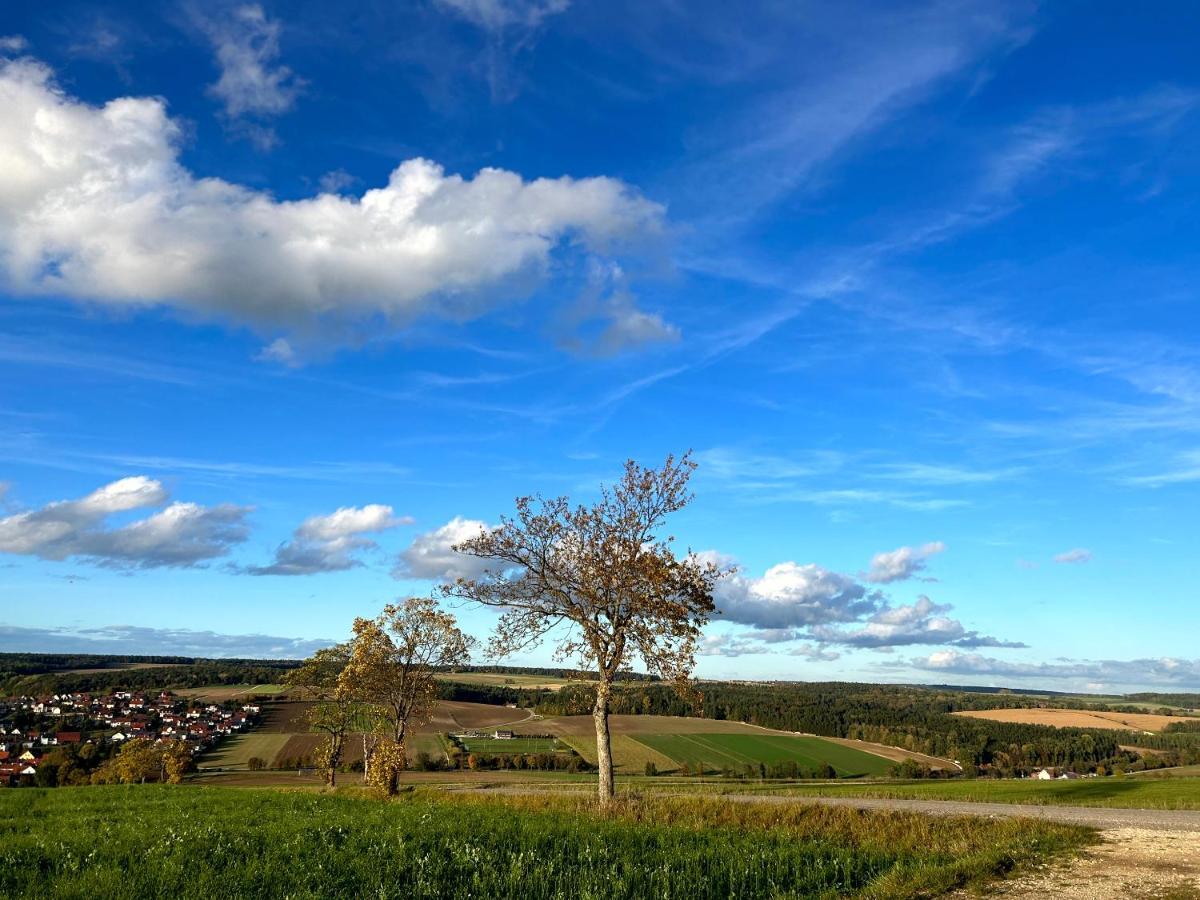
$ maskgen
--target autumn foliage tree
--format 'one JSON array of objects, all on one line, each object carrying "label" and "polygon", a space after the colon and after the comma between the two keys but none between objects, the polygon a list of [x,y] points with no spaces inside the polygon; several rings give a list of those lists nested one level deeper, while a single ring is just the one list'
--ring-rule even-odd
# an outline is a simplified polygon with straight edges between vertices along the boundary
[{"label": "autumn foliage tree", "polygon": [[287,676],[287,682],[299,688],[304,696],[313,700],[307,714],[307,722],[312,729],[326,735],[321,752],[321,762],[326,771],[326,783],[331,788],[336,786],[336,773],[343,760],[346,743],[355,724],[358,699],[340,677],[351,658],[351,643],[343,643],[327,648],[322,648]]},{"label": "autumn foliage tree", "polygon": [[559,659],[577,659],[581,666],[598,672],[593,714],[597,743],[600,804],[611,803],[614,787],[608,716],[615,677],[639,659],[646,668],[686,691],[701,629],[714,609],[713,588],[724,571],[690,553],[676,556],[672,537],[662,535],[667,517],[683,508],[693,499],[687,484],[696,466],[688,453],[678,460],[669,455],[661,469],[643,468],[630,459],[618,484],[602,488],[600,499],[592,505],[573,505],[567,497],[524,496],[516,500],[516,516],[501,519],[501,525],[454,546],[456,551],[494,563],[478,578],[462,578],[443,588],[443,594],[503,610],[490,646],[493,655],[504,656],[536,645],[553,630]]},{"label": "autumn foliage tree", "polygon": [[338,677],[338,689],[370,706],[376,713],[375,736],[378,740],[365,760],[367,779],[389,794],[397,791],[400,774],[406,764],[408,739],[413,731],[430,720],[437,700],[436,671],[469,663],[473,640],[458,629],[454,615],[442,611],[432,598],[411,597],[401,603],[387,605],[378,617],[355,619],[347,663]]}]

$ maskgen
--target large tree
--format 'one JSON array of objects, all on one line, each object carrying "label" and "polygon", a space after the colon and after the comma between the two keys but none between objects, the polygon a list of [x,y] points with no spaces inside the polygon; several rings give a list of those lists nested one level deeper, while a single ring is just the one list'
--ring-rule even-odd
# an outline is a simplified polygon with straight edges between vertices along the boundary
[{"label": "large tree", "polygon": [[336,787],[336,772],[342,762],[345,746],[358,716],[358,699],[341,680],[340,676],[350,661],[351,646],[348,642],[321,649],[286,677],[287,682],[299,688],[303,697],[312,701],[307,714],[307,722],[312,729],[325,735],[321,761],[326,771],[326,783],[331,788]]},{"label": "large tree", "polygon": [[461,578],[442,589],[445,594],[503,610],[490,645],[492,655],[503,656],[534,646],[554,630],[559,659],[577,659],[582,667],[598,671],[593,717],[596,730],[600,805],[611,803],[614,787],[609,728],[609,703],[615,678],[639,659],[647,670],[687,690],[700,631],[714,610],[713,589],[723,570],[689,553],[676,557],[672,537],[662,535],[667,517],[686,506],[692,498],[687,484],[696,465],[687,453],[678,460],[669,455],[661,469],[643,468],[630,459],[618,484],[601,489],[600,499],[591,505],[573,505],[567,497],[526,496],[516,499],[516,516],[502,518],[500,526],[454,546],[454,550],[495,563],[477,578]]},{"label": "large tree", "polygon": [[364,760],[371,780],[389,793],[394,793],[407,759],[407,741],[412,732],[430,720],[437,697],[436,673],[442,669],[456,667],[468,663],[474,641],[458,629],[454,615],[441,611],[433,599],[412,597],[398,604],[389,604],[375,619],[357,618],[354,623],[349,658],[339,677],[339,687],[348,695],[356,697],[378,710],[378,743],[371,747],[371,758]]}]

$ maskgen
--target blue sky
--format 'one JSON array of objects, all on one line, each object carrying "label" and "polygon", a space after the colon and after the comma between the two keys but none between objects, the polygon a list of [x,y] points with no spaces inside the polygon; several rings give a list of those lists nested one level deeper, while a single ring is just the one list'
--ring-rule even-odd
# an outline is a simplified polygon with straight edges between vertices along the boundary
[{"label": "blue sky", "polygon": [[[424,592],[463,565],[446,547],[534,491],[586,499],[631,456],[647,464],[692,447],[697,500],[673,526],[682,544],[736,563],[700,656],[699,676],[983,683],[1068,689],[1198,688],[1196,507],[1200,491],[1200,323],[1195,293],[1200,141],[1200,72],[1193,57],[1200,10],[1173,3],[1148,16],[1121,4],[677,4],[431,0],[410,4],[8,4],[0,26],[0,609],[0,648],[300,656],[398,595]],[[462,609],[467,630],[485,635],[491,615]],[[513,662],[546,664],[550,648]]]}]

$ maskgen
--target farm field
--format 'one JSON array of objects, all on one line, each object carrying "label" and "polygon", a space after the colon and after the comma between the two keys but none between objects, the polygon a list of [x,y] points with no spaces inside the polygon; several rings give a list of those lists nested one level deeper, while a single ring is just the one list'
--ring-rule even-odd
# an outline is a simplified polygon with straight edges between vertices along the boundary
[{"label": "farm field", "polygon": [[254,731],[232,736],[222,741],[215,750],[205,754],[198,760],[197,768],[201,770],[219,768],[248,768],[250,758],[263,759],[268,764],[272,762],[288,742],[290,735]]},{"label": "farm field", "polygon": [[178,696],[189,697],[212,702],[221,702],[233,699],[248,699],[258,697],[276,697],[289,690],[288,686],[280,684],[244,684],[240,685],[212,685],[190,688],[181,688],[174,691]]},{"label": "farm field", "polygon": [[[786,896],[929,896],[982,884],[1015,868],[1036,865],[1096,840],[1089,829],[1033,821],[924,817],[903,813],[867,813],[799,805],[765,809],[702,798],[651,798],[602,818],[584,797],[414,797],[386,804],[344,794],[202,787],[126,786],[0,792],[0,895],[13,898],[166,896],[413,897],[480,896],[536,900],[569,896],[619,898],[759,898]],[[154,865],[135,864],[150,854]]]},{"label": "farm field", "polygon": [[446,673],[435,676],[440,680],[454,683],[480,685],[507,686],[516,688],[537,689],[556,691],[568,684],[583,683],[583,681],[549,676],[513,673]]},{"label": "farm field", "polygon": [[[839,740],[777,732],[738,722],[678,717],[615,715],[611,717],[613,762],[620,774],[642,774],[649,762],[662,774],[700,767],[712,772],[731,767],[740,771],[751,765],[795,762],[803,771],[814,772],[828,762],[840,776],[853,777],[884,775],[894,763],[909,757],[936,768],[949,768],[948,761],[861,741]],[[503,727],[515,731],[515,740],[468,739],[468,752],[499,754],[551,752],[551,744],[542,739],[527,744],[523,736],[554,735],[592,765],[596,764],[594,725],[591,716],[531,717],[527,712],[499,706],[453,701],[440,701],[431,722],[421,728],[418,737],[429,737],[428,745],[412,750],[438,757],[445,751],[438,734]],[[273,756],[263,756],[270,764],[312,756],[322,736],[308,732],[305,720],[309,703],[290,701],[265,706],[263,726],[257,731],[286,735]],[[348,766],[361,758],[361,740],[355,735],[347,744],[344,761]],[[259,753],[229,754],[225,765],[237,765]]]},{"label": "farm field", "polygon": [[[610,736],[610,746],[615,772],[624,775],[634,774],[639,775],[644,772],[647,763],[653,763],[660,772],[669,772],[679,767],[677,761],[629,735],[616,733]],[[594,735],[566,735],[561,739],[575,750],[585,761],[594,766],[598,763],[596,743]]]},{"label": "farm field", "polygon": [[1111,730],[1134,730],[1154,732],[1162,731],[1167,725],[1182,721],[1200,721],[1198,717],[1168,716],[1145,713],[1121,713],[1060,709],[1039,709],[1004,709],[959,711],[953,715],[1010,723],[1047,725],[1057,727],[1093,728]]},{"label": "farm field", "polygon": [[557,739],[531,737],[527,738],[500,739],[490,738],[459,738],[460,742],[468,753],[493,755],[498,754],[529,754],[561,752],[564,748]]},{"label": "farm field", "polygon": [[[982,779],[945,781],[936,780],[894,783],[862,783],[806,785],[763,788],[767,792],[800,797],[811,796],[851,796],[890,799],[915,799],[1124,808],[1200,810],[1200,778],[1142,778],[1131,775],[1073,781],[995,780]],[[754,790],[752,785],[727,788],[726,793]]]},{"label": "farm field", "polygon": [[717,771],[727,768],[740,772],[748,766],[766,765],[794,762],[803,770],[814,773],[828,763],[842,777],[856,777],[886,774],[892,763],[887,759],[826,741],[821,738],[766,734],[717,734],[690,733],[686,734],[642,734],[637,736],[638,741],[676,761],[678,767],[686,764],[690,768]]}]

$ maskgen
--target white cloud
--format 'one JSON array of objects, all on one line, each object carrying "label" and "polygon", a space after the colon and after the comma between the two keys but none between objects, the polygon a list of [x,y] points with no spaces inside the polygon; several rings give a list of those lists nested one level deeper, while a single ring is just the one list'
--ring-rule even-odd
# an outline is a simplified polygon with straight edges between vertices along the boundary
[{"label": "white cloud", "polygon": [[719,618],[764,629],[793,628],[835,622],[850,622],[879,608],[880,599],[851,578],[813,564],[802,565],[789,561],[772,566],[760,577],[747,577],[736,573],[718,583],[716,602],[720,611]]},{"label": "white cloud", "polygon": [[208,507],[178,501],[147,517],[119,527],[105,527],[106,518],[112,514],[160,506],[168,501],[168,493],[159,482],[140,475],[108,484],[80,499],[53,502],[39,509],[20,512],[0,519],[0,552],[58,560],[79,557],[102,565],[120,568],[189,567],[226,554],[249,535],[245,520],[249,508],[226,504]]},{"label": "white cloud", "polygon": [[926,561],[930,556],[943,552],[947,547],[942,541],[928,543],[918,548],[904,546],[892,551],[878,553],[872,558],[870,567],[865,580],[875,583],[891,583],[897,581],[910,579],[926,568]]},{"label": "white cloud", "polygon": [[167,305],[207,318],[226,319],[316,342],[350,340],[354,330],[400,328],[425,315],[463,322],[483,315],[506,299],[526,293],[547,273],[553,256],[562,249],[601,255],[636,237],[644,238],[660,230],[663,210],[617,180],[603,177],[524,180],[514,172],[486,168],[470,179],[448,174],[431,160],[411,159],[396,167],[386,185],[353,197],[325,194],[288,203],[220,179],[195,177],[178,161],[180,130],[159,99],[124,97],[96,108],[68,96],[53,83],[50,69],[29,59],[0,63],[0,159],[0,283],[13,294],[71,297],[126,310]]},{"label": "white cloud", "polygon": [[1092,561],[1093,555],[1090,550],[1083,548],[1074,548],[1056,555],[1055,554],[1054,561],[1060,564],[1083,564]]},{"label": "white cloud", "polygon": [[495,32],[514,27],[531,28],[538,27],[546,17],[562,12],[568,8],[570,0],[436,0],[442,5],[452,10],[471,23],[485,30]]},{"label": "white cloud", "polygon": [[395,517],[391,505],[371,504],[363,507],[343,507],[328,515],[309,517],[297,528],[292,539],[282,544],[276,549],[274,561],[268,566],[246,568],[246,572],[253,575],[305,575],[346,570],[360,565],[359,553],[377,548],[378,544],[362,535],[380,532],[411,523],[412,519]]},{"label": "white cloud", "polygon": [[8,35],[6,36],[0,36],[0,53],[20,53],[28,48],[28,42],[22,35]]},{"label": "white cloud", "polygon": [[848,630],[827,626],[814,626],[810,635],[824,642],[848,646],[878,648],[923,644],[931,645],[950,644],[965,647],[1026,647],[1023,643],[1002,640],[967,629],[961,622],[945,615],[953,606],[946,604],[937,604],[922,594],[915,603],[884,608],[870,616],[862,627]]},{"label": "white cloud", "polygon": [[51,627],[45,628],[0,625],[0,650],[7,652],[35,652],[173,655],[212,658],[298,659],[308,657],[316,650],[334,644],[333,640],[293,638],[256,634],[235,635],[204,631],[124,625],[84,628]]},{"label": "white cloud", "polygon": [[[283,114],[292,108],[304,84],[287,66],[278,65],[280,24],[268,18],[259,4],[249,4],[235,8],[230,14],[200,19],[199,24],[213,45],[220,70],[219,80],[208,88],[209,93],[223,104],[225,115],[232,121],[247,118],[260,120]],[[260,123],[253,126],[246,132],[265,148],[275,142],[274,131]]]},{"label": "white cloud", "polygon": [[959,675],[993,676],[1023,680],[1051,681],[1064,680],[1113,687],[1146,686],[1200,687],[1200,661],[1168,657],[1127,660],[1060,660],[1048,663],[1012,662],[954,650],[943,650],[909,661],[913,667],[921,670]]},{"label": "white cloud", "polygon": [[409,547],[400,553],[393,573],[395,577],[452,581],[460,577],[467,578],[477,578],[490,567],[494,568],[497,563],[453,551],[451,547],[492,528],[483,521],[455,517],[443,526],[417,536]]}]

